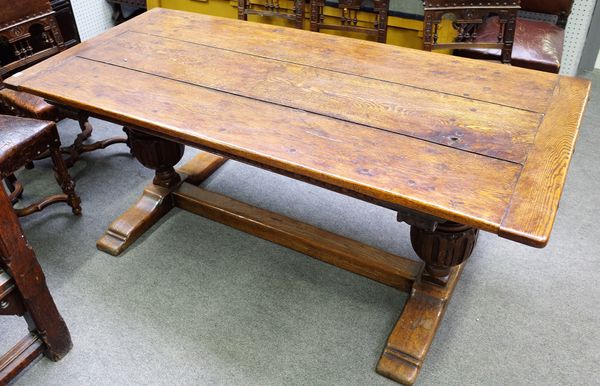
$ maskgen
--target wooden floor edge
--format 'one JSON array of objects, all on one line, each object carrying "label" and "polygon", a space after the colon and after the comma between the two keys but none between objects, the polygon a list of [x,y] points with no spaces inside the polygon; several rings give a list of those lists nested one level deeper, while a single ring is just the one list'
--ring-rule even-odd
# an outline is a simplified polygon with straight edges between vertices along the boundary
[{"label": "wooden floor edge", "polygon": [[422,263],[403,257],[394,255],[356,241],[289,218],[282,215],[252,206],[217,193],[210,192],[188,183],[183,183],[173,194],[175,206],[297,251],[344,269],[404,291],[409,291],[422,269]]}]

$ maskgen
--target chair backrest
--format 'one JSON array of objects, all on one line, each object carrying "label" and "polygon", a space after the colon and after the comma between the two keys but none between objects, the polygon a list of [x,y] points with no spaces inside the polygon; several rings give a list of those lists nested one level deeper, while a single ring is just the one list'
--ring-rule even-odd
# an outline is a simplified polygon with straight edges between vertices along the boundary
[{"label": "chair backrest", "polygon": [[[431,51],[437,49],[469,49],[473,48],[500,49],[502,63],[510,63],[511,59],[517,13],[520,8],[520,0],[504,1],[500,0],[483,2],[475,0],[424,0],[424,17],[423,46],[424,50]],[[490,15],[497,15],[500,21],[496,35],[498,39],[494,42],[477,42],[478,30]],[[448,14],[454,15],[452,26],[457,32],[456,38],[450,42],[440,42],[438,34],[443,17]]]},{"label": "chair backrest", "polygon": [[[0,26],[11,24],[22,19],[52,11],[52,8],[48,0],[20,0],[17,2],[13,0],[0,0]],[[18,5],[14,4],[18,2]]]},{"label": "chair backrest", "polygon": [[557,15],[564,14],[562,13],[570,14],[574,1],[575,0],[521,0],[521,8],[525,11]]},{"label": "chair backrest", "polygon": [[294,22],[294,28],[303,29],[304,19],[304,0],[293,0],[293,9],[288,10],[280,6],[279,0],[267,0],[262,3],[255,3],[250,0],[238,0],[238,19],[243,20],[248,20],[248,15],[253,15],[271,18],[282,18]]},{"label": "chair backrest", "polygon": [[[337,6],[341,13],[340,19],[336,22],[326,22],[325,17],[324,8],[329,5],[326,0],[310,0],[310,7],[311,11],[310,20],[311,20],[310,27],[311,31],[318,32],[323,29],[361,33],[374,36],[377,41],[382,43],[386,43],[390,0],[372,0],[371,2],[364,0],[339,0]],[[363,7],[372,7],[372,11],[375,15],[375,22],[364,24],[359,18],[359,13]]]},{"label": "chair backrest", "polygon": [[55,54],[65,49],[64,39],[59,28],[55,13],[47,0],[25,0],[17,6],[7,4],[14,2],[11,0],[0,0],[0,75],[6,77],[32,64]]},{"label": "chair backrest", "polygon": [[558,24],[564,27],[571,12],[574,0],[521,0],[521,9],[525,11],[546,14],[558,16]]}]

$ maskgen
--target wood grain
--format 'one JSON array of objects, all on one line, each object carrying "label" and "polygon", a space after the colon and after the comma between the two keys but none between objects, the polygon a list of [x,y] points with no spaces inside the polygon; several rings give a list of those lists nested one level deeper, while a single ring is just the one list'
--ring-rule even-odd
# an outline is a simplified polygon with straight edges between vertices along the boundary
[{"label": "wood grain", "polygon": [[408,292],[421,271],[422,263],[394,255],[338,235],[266,210],[260,209],[214,192],[210,192],[185,182],[173,195],[176,206],[202,216],[287,247],[347,270]]},{"label": "wood grain", "polygon": [[537,112],[545,111],[558,77],[557,75],[486,62],[434,53],[427,53],[417,50],[327,34],[318,34],[295,29],[255,23],[248,25],[235,20],[165,9],[153,11],[143,22],[131,23],[130,30],[162,36],[287,61],[411,86]]},{"label": "wood grain", "polygon": [[550,74],[429,53],[341,37],[168,10],[153,10],[65,53],[7,80],[8,85],[101,117],[135,126],[152,135],[180,142],[315,183],[495,233],[525,243],[540,246],[547,242],[587,93],[587,83]]},{"label": "wood grain", "polygon": [[[137,126],[150,129],[161,136],[253,163],[283,170],[346,189],[377,199],[483,229],[495,231],[507,205],[521,167],[516,164],[462,151],[332,118],[211,90],[164,78],[75,57],[53,71],[53,76],[34,79],[35,89],[22,84],[22,89],[53,99],[60,103],[87,110]],[[152,84],[152,99],[137,90],[145,89]],[[105,82],[98,79],[128,79],[128,82]]]},{"label": "wood grain", "polygon": [[523,163],[533,142],[542,115],[521,110],[389,82],[261,57],[155,36],[131,32],[126,32],[107,43],[82,52],[79,56],[97,61],[180,81],[203,87],[260,100],[406,135],[436,143],[518,163]]},{"label": "wood grain", "polygon": [[574,151],[579,128],[591,86],[588,80],[562,77],[555,91],[550,107],[540,128],[532,151],[524,166],[509,207],[501,225],[499,235],[506,238],[536,247],[543,247],[548,243],[567,175],[568,168]]}]

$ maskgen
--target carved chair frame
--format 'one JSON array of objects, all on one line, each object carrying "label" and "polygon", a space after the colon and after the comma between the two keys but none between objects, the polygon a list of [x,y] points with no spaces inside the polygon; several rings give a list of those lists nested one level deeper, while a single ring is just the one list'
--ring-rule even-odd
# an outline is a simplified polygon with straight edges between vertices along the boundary
[{"label": "carved chair frame", "polygon": [[281,7],[279,0],[265,0],[263,4],[254,3],[250,0],[238,0],[238,19],[243,20],[248,20],[248,15],[255,15],[263,17],[271,17],[280,18],[294,22],[294,28],[303,29],[305,13],[305,4],[304,0],[294,0],[294,5],[292,10],[287,10]]},{"label": "carved chair frame", "polygon": [[[517,13],[520,8],[519,1],[513,1],[508,3],[500,1],[487,2],[491,5],[481,6],[479,1],[469,1],[455,2],[429,0],[424,2],[425,11],[424,16],[423,46],[426,51],[440,49],[477,48],[496,48],[501,49],[501,62],[510,64],[514,40]],[[500,28],[498,32],[498,41],[494,43],[474,43],[477,36],[477,29],[491,14],[499,17]],[[456,16],[453,25],[458,34],[454,42],[440,43],[438,31],[443,17],[446,13]]]},{"label": "carved chair frame", "polygon": [[373,11],[376,15],[375,21],[372,27],[359,26],[358,14],[362,4],[362,0],[339,0],[338,7],[342,12],[339,24],[331,24],[325,23],[324,9],[326,5],[326,0],[310,0],[310,6],[311,10],[310,25],[311,31],[318,32],[324,29],[363,33],[369,35],[374,36],[378,42],[385,43],[387,38],[387,31],[389,8],[389,0],[373,0]]}]

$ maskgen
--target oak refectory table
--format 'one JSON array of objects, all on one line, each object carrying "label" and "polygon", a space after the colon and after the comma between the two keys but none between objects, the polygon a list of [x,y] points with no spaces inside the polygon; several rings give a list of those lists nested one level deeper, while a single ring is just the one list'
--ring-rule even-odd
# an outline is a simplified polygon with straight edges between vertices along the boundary
[{"label": "oak refectory table", "polygon": [[[46,98],[49,102],[126,125],[133,154],[141,163],[157,172],[137,203],[112,224],[98,243],[99,248],[116,256],[175,205],[402,290],[411,294],[376,366],[379,373],[405,384],[414,383],[463,267],[475,246],[479,230],[538,248],[548,243],[589,90],[589,81],[579,79],[318,33],[157,8],[6,80],[6,86]],[[200,183],[229,159],[234,159],[390,208],[398,213],[398,220],[411,224],[411,243],[423,263],[400,257],[198,187]],[[177,171],[173,168],[181,159],[186,145],[205,150]]]}]

